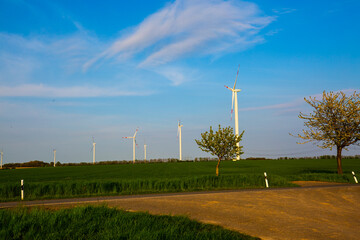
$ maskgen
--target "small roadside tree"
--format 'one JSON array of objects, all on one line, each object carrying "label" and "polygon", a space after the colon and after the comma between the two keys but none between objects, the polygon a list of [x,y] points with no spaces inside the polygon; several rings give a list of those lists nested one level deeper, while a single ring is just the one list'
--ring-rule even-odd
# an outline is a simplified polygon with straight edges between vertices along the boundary
[{"label": "small roadside tree", "polygon": [[300,118],[305,120],[304,126],[308,128],[308,130],[303,130],[303,134],[297,134],[298,137],[306,141],[299,144],[302,144],[309,142],[316,141],[322,144],[317,146],[324,149],[329,147],[331,151],[336,145],[337,151],[337,170],[338,174],[342,174],[342,150],[351,145],[359,145],[358,141],[360,140],[360,94],[355,91],[352,95],[346,96],[346,94],[342,92],[335,93],[331,92],[327,93],[324,91],[322,96],[322,100],[318,100],[314,97],[310,97],[309,99],[303,98],[307,103],[314,108],[313,112],[308,115],[300,112],[299,117]]},{"label": "small roadside tree", "polygon": [[219,124],[219,130],[214,133],[214,132],[211,126],[209,132],[207,131],[201,134],[201,140],[195,140],[201,150],[208,152],[214,156],[218,156],[218,162],[216,168],[216,176],[219,176],[219,166],[221,160],[229,160],[234,158],[238,155],[243,154],[242,150],[242,146],[238,147],[236,144],[241,141],[244,131],[238,136],[235,135],[231,127],[222,128]]}]

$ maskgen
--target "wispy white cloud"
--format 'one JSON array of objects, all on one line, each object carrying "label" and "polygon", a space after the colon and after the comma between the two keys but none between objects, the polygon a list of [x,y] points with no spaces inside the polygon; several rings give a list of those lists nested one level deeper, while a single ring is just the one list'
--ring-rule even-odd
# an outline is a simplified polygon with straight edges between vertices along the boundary
[{"label": "wispy white cloud", "polygon": [[[70,70],[79,69],[86,60],[102,48],[102,43],[95,37],[88,35],[83,31],[78,31],[73,34],[65,36],[57,36],[51,37],[47,36],[37,35],[26,37],[19,35],[0,32],[0,52],[1,50],[0,60],[2,63],[7,62],[12,59],[25,59],[30,65],[22,67],[26,67],[33,68],[35,64],[30,62],[35,62],[37,63],[36,67],[47,65],[50,61],[52,66],[55,66],[61,69]],[[9,65],[6,67],[7,71],[14,69],[18,72],[18,68],[14,65]]]},{"label": "wispy white cloud", "polygon": [[82,66],[86,70],[99,60],[114,57],[127,58],[136,55],[141,55],[139,62],[139,66],[144,67],[162,65],[186,56],[199,56],[213,54],[232,48],[232,51],[246,48],[260,42],[264,39],[257,33],[274,20],[274,17],[264,16],[255,4],[248,2],[236,1],[208,0],[177,0],[161,9],[148,17],[128,34],[119,38],[107,49],[97,56],[87,62]]},{"label": "wispy white cloud", "polygon": [[171,81],[172,85],[177,86],[186,82],[192,81],[197,75],[196,71],[188,68],[183,67],[173,66],[165,65],[167,66],[161,66],[152,68],[152,71],[162,76],[168,80]]},{"label": "wispy white cloud", "polygon": [[20,83],[28,81],[35,70],[38,69],[39,64],[40,64],[38,60],[32,57],[27,56],[23,56],[15,54],[5,53],[0,53],[0,82],[5,82]]},{"label": "wispy white cloud", "polygon": [[[287,112],[292,111],[297,111],[301,110],[305,105],[306,107],[306,101],[305,103],[304,98],[300,98],[289,102],[278,104],[261,106],[255,107],[241,108],[238,110],[243,111],[248,111],[269,110],[279,110]],[[340,92],[340,91],[346,94],[351,94],[355,92],[353,91],[360,92],[360,89],[344,89],[342,90],[332,91],[335,92]],[[323,95],[322,93],[317,93],[319,94],[315,94],[311,95],[312,98],[316,98],[317,100],[321,100]],[[307,99],[309,99],[309,96],[306,96]]]},{"label": "wispy white cloud", "polygon": [[283,8],[279,9],[273,9],[273,12],[277,14],[286,14],[291,13],[295,11],[296,11],[296,9],[290,8]]},{"label": "wispy white cloud", "polygon": [[[20,35],[4,33],[0,33],[0,96],[7,96],[18,97],[22,96],[33,97],[61,97],[65,98],[70,97],[101,97],[138,95],[136,96],[153,94],[155,91],[151,89],[144,91],[141,87],[131,88],[133,80],[129,82],[126,76],[119,78],[106,72],[95,77],[93,73],[81,73],[81,67],[85,60],[103,45],[96,37],[91,37],[83,31],[66,36],[51,37],[38,35],[26,37]],[[112,76],[112,81],[107,79]]]},{"label": "wispy white cloud", "polygon": [[137,92],[131,91],[122,90],[111,88],[102,88],[91,86],[82,86],[60,87],[56,87],[46,86],[42,84],[26,84],[12,87],[4,86],[0,86],[0,97],[32,97],[71,98],[96,97],[101,97],[124,96],[134,96],[149,95],[153,93],[150,91],[135,91]]},{"label": "wispy white cloud", "polygon": [[254,107],[242,108],[238,110],[242,111],[251,111],[266,110],[281,109],[281,110],[293,108],[300,106],[304,103],[304,100],[300,99],[296,100],[291,102],[278,104],[262,106]]},{"label": "wispy white cloud", "polygon": [[271,36],[275,35],[282,31],[282,29],[281,29],[275,29],[271,30],[264,35]]}]

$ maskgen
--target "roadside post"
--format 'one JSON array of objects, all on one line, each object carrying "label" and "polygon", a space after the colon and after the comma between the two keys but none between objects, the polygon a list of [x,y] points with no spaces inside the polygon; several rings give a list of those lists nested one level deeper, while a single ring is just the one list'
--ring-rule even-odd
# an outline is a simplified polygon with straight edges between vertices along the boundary
[{"label": "roadside post", "polygon": [[354,171],[352,171],[352,174],[354,178],[356,184],[357,182],[358,184],[358,181],[355,175]]},{"label": "roadside post", "polygon": [[24,198],[24,189],[23,180],[21,180],[21,200],[25,199]]},{"label": "roadside post", "polygon": [[264,174],[265,180],[266,188],[269,188],[267,176],[267,174],[265,171]]}]

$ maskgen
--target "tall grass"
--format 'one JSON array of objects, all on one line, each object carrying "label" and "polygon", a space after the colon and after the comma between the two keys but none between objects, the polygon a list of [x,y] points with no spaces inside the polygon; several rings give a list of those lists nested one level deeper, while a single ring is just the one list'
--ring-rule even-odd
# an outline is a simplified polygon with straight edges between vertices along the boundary
[{"label": "tall grass", "polygon": [[[206,190],[232,189],[247,188],[259,188],[264,187],[264,177],[259,174],[245,174],[241,175],[209,176],[165,179],[148,179],[126,180],[119,181],[113,180],[89,181],[69,181],[58,183],[51,182],[49,183],[27,183],[24,188],[25,196],[25,200],[29,200],[51,198],[65,198],[91,196],[120,195],[153,193],[172,192],[199,191]],[[0,201],[4,201],[19,200],[20,196],[20,189],[18,184],[4,184],[0,186]],[[272,187],[279,187],[294,186],[296,185],[289,183],[284,177],[274,175],[269,177]]]},{"label": "tall grass", "polygon": [[337,175],[339,174],[313,173],[303,173],[303,174],[288,176],[288,179],[292,181],[321,181],[330,182],[347,183],[351,183],[353,180],[353,176],[352,178],[350,174]]},{"label": "tall grass", "polygon": [[221,227],[197,222],[181,216],[156,216],[145,213],[134,213],[103,207],[79,207],[54,211],[39,209],[30,209],[22,208],[14,210],[0,210],[0,239],[11,239],[15,240],[20,239],[49,239],[53,240],[60,239],[105,239],[179,239],[234,239],[238,240],[243,239],[259,239],[236,232],[225,229]]}]

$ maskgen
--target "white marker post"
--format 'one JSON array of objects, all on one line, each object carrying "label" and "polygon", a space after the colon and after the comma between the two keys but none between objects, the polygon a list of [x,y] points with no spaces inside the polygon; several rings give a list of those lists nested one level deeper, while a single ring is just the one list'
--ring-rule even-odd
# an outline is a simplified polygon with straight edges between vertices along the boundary
[{"label": "white marker post", "polygon": [[352,174],[354,178],[356,184],[357,182],[358,184],[358,181],[355,175],[354,171],[352,171]]},{"label": "white marker post", "polygon": [[21,180],[21,200],[25,199],[24,198],[24,189],[23,180]]},{"label": "white marker post", "polygon": [[265,180],[266,188],[269,188],[267,176],[266,172],[264,172]]}]

